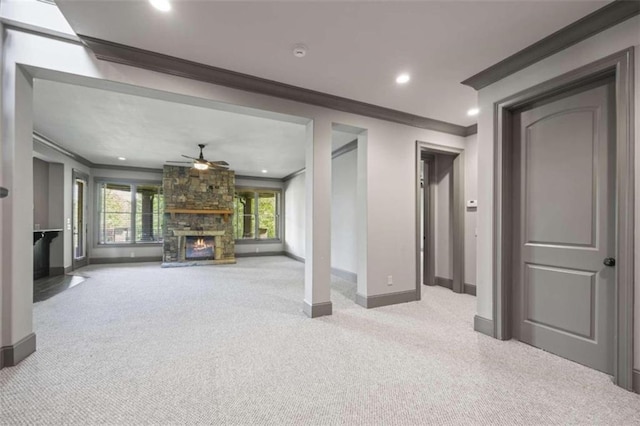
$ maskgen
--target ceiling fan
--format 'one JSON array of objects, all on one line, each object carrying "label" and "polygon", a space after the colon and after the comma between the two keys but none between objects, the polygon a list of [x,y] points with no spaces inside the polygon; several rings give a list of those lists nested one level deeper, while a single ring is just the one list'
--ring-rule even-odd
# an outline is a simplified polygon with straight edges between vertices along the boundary
[{"label": "ceiling fan", "polygon": [[203,150],[206,145],[204,144],[198,144],[200,149],[200,153],[198,158],[192,157],[185,155],[181,156],[192,160],[194,161],[167,161],[167,163],[188,164],[192,164],[194,168],[199,170],[216,169],[220,169],[224,170],[228,169],[229,164],[225,161],[209,161],[204,158],[203,154]]}]

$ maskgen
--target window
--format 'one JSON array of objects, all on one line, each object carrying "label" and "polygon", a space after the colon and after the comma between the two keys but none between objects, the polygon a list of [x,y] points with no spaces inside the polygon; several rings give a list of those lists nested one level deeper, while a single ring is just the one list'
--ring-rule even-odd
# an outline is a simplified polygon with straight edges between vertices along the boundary
[{"label": "window", "polygon": [[254,189],[243,189],[237,188],[234,198],[234,234],[236,240],[271,240],[280,238],[280,226],[279,222],[280,214],[280,202],[281,192],[278,190]]},{"label": "window", "polygon": [[98,182],[98,189],[98,244],[114,244],[155,243],[162,242],[163,214],[163,201],[162,188],[160,184],[142,184],[107,182]]}]

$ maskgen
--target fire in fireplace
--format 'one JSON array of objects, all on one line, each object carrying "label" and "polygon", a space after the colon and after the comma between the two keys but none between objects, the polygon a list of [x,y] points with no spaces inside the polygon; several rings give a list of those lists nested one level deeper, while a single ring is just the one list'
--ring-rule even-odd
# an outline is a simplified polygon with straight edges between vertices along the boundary
[{"label": "fire in fireplace", "polygon": [[211,236],[187,236],[185,242],[185,259],[190,260],[213,260],[215,251],[215,237]]}]

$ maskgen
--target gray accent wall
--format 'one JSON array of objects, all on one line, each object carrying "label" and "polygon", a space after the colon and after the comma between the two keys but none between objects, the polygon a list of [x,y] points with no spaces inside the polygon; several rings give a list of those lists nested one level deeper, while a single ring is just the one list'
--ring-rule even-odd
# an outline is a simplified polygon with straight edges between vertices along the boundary
[{"label": "gray accent wall", "polygon": [[435,176],[436,180],[435,187],[436,194],[435,213],[435,274],[437,277],[453,279],[453,219],[452,215],[453,201],[453,156],[436,154],[435,157],[435,165],[436,169]]}]

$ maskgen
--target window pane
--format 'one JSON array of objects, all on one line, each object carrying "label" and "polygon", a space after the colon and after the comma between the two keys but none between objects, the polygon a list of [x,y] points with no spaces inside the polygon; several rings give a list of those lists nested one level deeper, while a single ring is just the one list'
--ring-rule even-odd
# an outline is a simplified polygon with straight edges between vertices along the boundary
[{"label": "window pane", "polygon": [[99,243],[103,244],[114,243],[126,243],[131,242],[131,189],[130,185],[106,183],[100,186],[100,206],[101,208],[99,217],[100,235]]},{"label": "window pane", "polygon": [[262,239],[266,239],[277,238],[277,194],[274,192],[259,192],[258,198],[259,238]]},{"label": "window pane", "polygon": [[161,188],[157,185],[138,185],[136,188],[136,242],[157,242],[162,241],[162,227],[160,210],[162,205],[162,201]]},{"label": "window pane", "polygon": [[104,228],[104,243],[127,243],[131,242],[131,213],[112,213],[107,213]]},{"label": "window pane", "polygon": [[[279,238],[279,228],[278,224],[279,218],[279,203],[280,191],[244,189],[238,189],[235,195],[234,202],[234,217],[233,221],[234,235],[236,239],[274,239]],[[256,233],[256,221],[258,225],[257,235]]]}]

